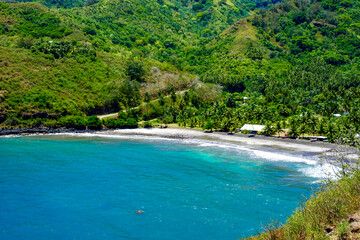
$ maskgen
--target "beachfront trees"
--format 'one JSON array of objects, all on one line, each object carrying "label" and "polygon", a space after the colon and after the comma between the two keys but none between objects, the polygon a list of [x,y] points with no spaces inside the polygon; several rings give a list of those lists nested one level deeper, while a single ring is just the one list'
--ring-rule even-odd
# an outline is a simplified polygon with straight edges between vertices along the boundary
[{"label": "beachfront trees", "polygon": [[280,121],[277,121],[274,126],[274,132],[276,132],[280,138],[281,131],[282,132],[284,132],[282,128],[282,125]]},{"label": "beachfront trees", "polygon": [[297,138],[299,135],[298,128],[296,124],[295,123],[291,123],[293,124],[290,124],[290,128],[288,134],[291,138]]},{"label": "beachfront trees", "polygon": [[305,124],[301,124],[298,130],[298,134],[301,135],[302,135],[303,138],[304,136],[304,135],[307,131],[307,126]]},{"label": "beachfront trees", "polygon": [[264,134],[267,135],[271,135],[275,132],[273,127],[271,123],[270,122],[266,122],[264,130]]},{"label": "beachfront trees", "polygon": [[205,125],[204,124],[203,129],[208,130],[209,130],[211,133],[214,127],[214,122],[210,120],[208,121],[207,121]]},{"label": "beachfront trees", "polygon": [[95,115],[87,117],[86,122],[87,125],[89,129],[94,130],[98,130],[102,128],[102,123],[100,119]]},{"label": "beachfront trees", "polygon": [[231,128],[234,128],[233,125],[234,127],[234,124],[232,120],[228,118],[225,117],[221,122],[220,126],[221,130],[225,132],[229,132]]}]

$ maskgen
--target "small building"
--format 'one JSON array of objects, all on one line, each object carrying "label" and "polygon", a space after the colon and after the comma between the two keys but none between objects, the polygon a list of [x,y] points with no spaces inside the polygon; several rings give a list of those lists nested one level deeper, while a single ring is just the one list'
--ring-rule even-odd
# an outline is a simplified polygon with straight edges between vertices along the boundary
[{"label": "small building", "polygon": [[308,139],[310,139],[311,142],[316,141],[325,141],[325,142],[329,139],[325,136],[309,136]]},{"label": "small building", "polygon": [[251,134],[256,134],[264,131],[265,127],[265,125],[261,125],[249,124],[245,124],[245,125],[241,127],[240,131],[244,132],[245,131],[249,132]]}]

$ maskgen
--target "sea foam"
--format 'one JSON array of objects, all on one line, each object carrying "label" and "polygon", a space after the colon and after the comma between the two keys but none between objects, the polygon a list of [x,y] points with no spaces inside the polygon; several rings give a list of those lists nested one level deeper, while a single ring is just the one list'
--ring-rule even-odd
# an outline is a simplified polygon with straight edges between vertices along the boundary
[{"label": "sea foam", "polygon": [[113,131],[117,134],[105,133],[63,133],[49,134],[56,136],[69,136],[74,137],[97,138],[104,138],[128,140],[157,142],[172,143],[196,146],[202,148],[221,149],[219,150],[226,151],[237,152],[240,154],[244,154],[248,155],[250,159],[263,159],[264,161],[283,162],[299,164],[298,171],[299,171],[306,176],[321,179],[335,176],[332,166],[324,164],[320,165],[317,157],[305,157],[298,153],[288,153],[284,150],[280,150],[277,152],[271,152],[274,150],[261,150],[253,145],[235,144],[226,142],[191,138],[176,138],[176,136],[150,135],[136,134],[123,134]]}]

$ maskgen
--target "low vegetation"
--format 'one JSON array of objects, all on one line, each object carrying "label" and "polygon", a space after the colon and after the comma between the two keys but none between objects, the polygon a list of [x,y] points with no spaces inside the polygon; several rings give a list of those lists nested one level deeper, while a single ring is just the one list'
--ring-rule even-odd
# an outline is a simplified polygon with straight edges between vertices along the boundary
[{"label": "low vegetation", "polygon": [[252,239],[300,239],[358,239],[360,235],[358,224],[360,220],[358,214],[360,210],[360,171],[356,169],[343,176],[337,181],[332,181],[326,184],[320,191],[316,193],[307,201],[300,206],[287,221],[285,225],[280,227],[275,224],[268,226],[265,233],[248,239]]}]

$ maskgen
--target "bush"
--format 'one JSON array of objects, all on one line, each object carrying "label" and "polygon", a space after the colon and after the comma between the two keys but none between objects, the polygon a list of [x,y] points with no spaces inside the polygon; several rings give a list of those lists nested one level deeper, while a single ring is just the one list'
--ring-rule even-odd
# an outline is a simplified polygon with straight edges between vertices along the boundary
[{"label": "bush", "polygon": [[79,116],[71,116],[71,115],[69,116],[61,117],[58,121],[59,126],[65,127],[68,128],[74,128],[80,130],[85,130],[86,128],[86,122],[87,124],[86,118]]},{"label": "bush", "polygon": [[34,44],[34,39],[32,37],[28,36],[26,37],[24,36],[20,38],[17,43],[17,46],[20,48],[30,49]]},{"label": "bush", "polygon": [[193,4],[192,8],[193,12],[194,10],[195,12],[200,10],[204,8],[204,5],[202,4],[196,3],[198,4]]},{"label": "bush", "polygon": [[58,122],[56,120],[52,119],[48,119],[43,123],[44,125],[45,126],[51,128],[56,128],[58,126]]},{"label": "bush", "polygon": [[127,118],[127,114],[123,111],[119,111],[118,114],[118,118],[121,119],[126,119]]},{"label": "bush", "polygon": [[102,123],[100,119],[95,115],[87,117],[86,121],[87,123],[88,128],[92,130],[98,130],[102,128]]},{"label": "bush", "polygon": [[148,121],[147,121],[143,123],[143,127],[146,128],[151,128],[152,127],[152,123]]},{"label": "bush", "polygon": [[85,2],[84,6],[90,6],[99,2],[99,0],[87,0],[89,1]]},{"label": "bush", "polygon": [[138,126],[138,122],[133,118],[129,118],[127,119],[105,119],[103,120],[103,124],[108,128],[112,129],[117,128],[137,128]]},{"label": "bush", "polygon": [[93,28],[88,26],[83,29],[83,30],[86,34],[91,35],[96,35],[96,30]]},{"label": "bush", "polygon": [[130,118],[126,120],[126,127],[131,128],[136,128],[138,127],[138,123],[134,118]]},{"label": "bush", "polygon": [[110,129],[117,128],[124,128],[126,124],[125,120],[123,119],[105,119],[104,118],[103,123],[107,128],[112,128]]},{"label": "bush", "polygon": [[211,121],[207,121],[209,122],[206,122],[205,126],[202,128],[211,132],[212,132],[212,130],[214,127],[214,123]]}]

